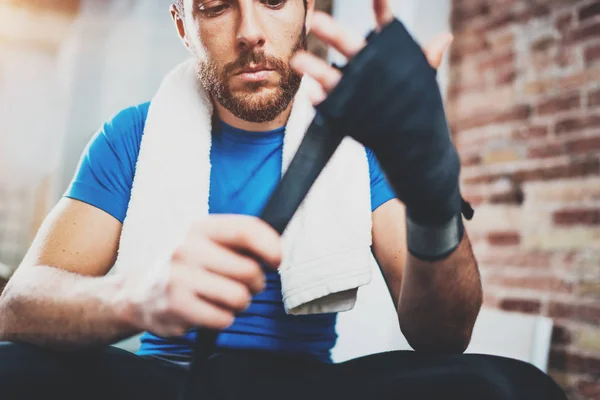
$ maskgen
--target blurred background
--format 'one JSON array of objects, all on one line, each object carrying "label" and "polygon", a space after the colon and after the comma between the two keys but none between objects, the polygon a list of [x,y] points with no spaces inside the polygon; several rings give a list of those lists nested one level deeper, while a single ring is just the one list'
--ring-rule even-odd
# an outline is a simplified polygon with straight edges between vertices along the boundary
[{"label": "blurred background", "polygon": [[[467,224],[483,276],[486,307],[515,315],[538,317],[551,321],[551,343],[547,349],[549,373],[568,391],[572,400],[600,399],[600,0],[394,0],[394,10],[420,42],[425,43],[437,33],[450,30],[456,38],[439,74],[455,139],[463,160],[462,182],[465,195],[476,207],[476,218]],[[168,14],[169,0],[0,0],[0,288],[18,265],[43,219],[68,186],[84,147],[99,127],[123,108],[150,100],[166,72],[189,55],[177,39]],[[369,0],[318,1],[318,7],[334,14],[343,25],[364,35],[374,25]],[[339,61],[339,55],[328,51],[311,38],[311,49],[331,61]]]}]

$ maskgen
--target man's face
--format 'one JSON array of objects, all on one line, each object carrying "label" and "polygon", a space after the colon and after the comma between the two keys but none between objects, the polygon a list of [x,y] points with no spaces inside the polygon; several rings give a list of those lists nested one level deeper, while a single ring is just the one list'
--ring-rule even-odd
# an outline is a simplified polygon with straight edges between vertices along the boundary
[{"label": "man's face", "polygon": [[295,52],[306,47],[306,33],[305,24],[306,12],[303,0],[184,0],[186,35],[189,46],[198,59],[199,80],[212,97],[238,118],[251,122],[265,122],[273,120],[287,108],[299,88],[301,77],[290,68],[289,61]]}]

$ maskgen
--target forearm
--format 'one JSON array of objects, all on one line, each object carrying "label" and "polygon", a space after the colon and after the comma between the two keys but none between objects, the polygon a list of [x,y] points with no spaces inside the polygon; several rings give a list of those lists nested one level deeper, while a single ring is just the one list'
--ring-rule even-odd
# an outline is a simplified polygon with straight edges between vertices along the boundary
[{"label": "forearm", "polygon": [[411,345],[416,351],[433,352],[463,352],[469,343],[473,327],[482,303],[482,289],[479,271],[466,233],[458,247],[450,256],[441,261],[426,262],[409,255],[402,281],[398,311],[402,331]]},{"label": "forearm", "polygon": [[114,276],[100,277],[88,277],[49,267],[39,266],[26,268],[17,272],[6,287],[0,298],[0,340],[5,341],[24,342],[59,350],[69,350],[110,344],[138,333],[120,316],[120,308],[117,303],[121,285],[120,279]]}]

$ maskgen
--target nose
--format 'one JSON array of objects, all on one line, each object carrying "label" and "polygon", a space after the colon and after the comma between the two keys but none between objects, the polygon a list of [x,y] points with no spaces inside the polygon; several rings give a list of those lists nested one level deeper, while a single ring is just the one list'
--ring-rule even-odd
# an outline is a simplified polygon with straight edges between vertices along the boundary
[{"label": "nose", "polygon": [[[241,7],[240,19],[241,19],[237,37],[237,43],[240,50],[243,51],[257,47],[261,47],[265,45],[265,37],[257,11],[254,4]],[[249,3],[257,3],[253,1]]]}]

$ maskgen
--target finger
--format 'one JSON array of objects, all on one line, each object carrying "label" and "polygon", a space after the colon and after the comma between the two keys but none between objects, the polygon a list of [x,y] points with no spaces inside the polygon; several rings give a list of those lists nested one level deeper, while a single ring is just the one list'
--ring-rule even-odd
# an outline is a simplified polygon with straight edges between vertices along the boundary
[{"label": "finger", "polygon": [[315,87],[311,89],[308,93],[308,95],[312,105],[315,106],[321,103],[326,99],[327,95],[326,93],[321,86],[316,86],[315,84]]},{"label": "finger", "polygon": [[366,44],[365,39],[356,34],[349,32],[344,29],[328,14],[321,12],[315,12],[312,25],[312,33],[323,42],[333,47],[343,55],[348,58],[351,58],[357,54]]},{"label": "finger", "polygon": [[247,286],[254,293],[258,293],[263,291],[265,286],[265,275],[261,267],[257,261],[250,257],[244,256],[208,239],[204,238],[193,242],[177,252],[174,258],[176,261],[200,266],[211,272],[221,275],[239,282]]},{"label": "finger", "polygon": [[282,258],[281,239],[279,234],[270,226],[259,218],[241,215],[212,215],[211,217],[199,223],[196,227],[201,234],[218,243],[226,247],[248,253],[259,261],[263,261],[270,266],[275,268],[279,266]]},{"label": "finger", "polygon": [[241,283],[220,275],[214,273],[204,269],[191,267],[187,265],[178,265],[174,271],[174,278],[179,283],[174,285],[175,291],[186,291],[186,288],[190,288],[195,294],[203,299],[223,308],[237,312],[245,310],[249,305],[252,299],[249,289]]},{"label": "finger", "polygon": [[328,64],[323,60],[307,52],[302,51],[297,53],[291,61],[291,65],[299,74],[303,75],[305,74],[310,76],[320,84],[326,93],[331,92],[338,84],[342,77],[341,72]]},{"label": "finger", "polygon": [[393,21],[394,17],[391,7],[388,0],[373,0],[373,6],[378,29],[381,30],[386,26]]},{"label": "finger", "polygon": [[235,319],[234,313],[195,296],[190,292],[180,291],[173,299],[172,307],[173,313],[173,322],[171,326],[175,325],[184,333],[190,329],[196,327],[204,327],[219,330],[225,329],[232,325]]},{"label": "finger", "polygon": [[442,33],[437,35],[434,39],[423,48],[423,50],[431,66],[436,69],[440,66],[445,52],[452,43],[454,39],[453,35],[449,33]]}]

